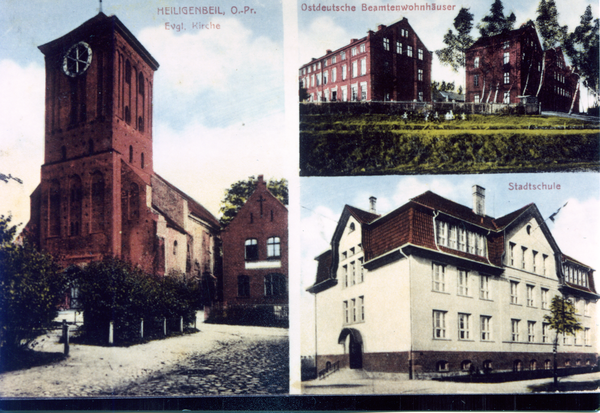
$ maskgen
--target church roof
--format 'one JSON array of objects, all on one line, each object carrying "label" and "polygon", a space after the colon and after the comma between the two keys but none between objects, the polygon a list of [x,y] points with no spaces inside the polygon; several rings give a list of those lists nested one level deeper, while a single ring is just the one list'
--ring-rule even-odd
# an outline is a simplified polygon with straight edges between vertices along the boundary
[{"label": "church roof", "polygon": [[189,212],[193,215],[208,223],[216,229],[220,228],[219,221],[208,210],[195,200],[159,175],[155,173],[154,176],[161,181],[171,189],[175,191],[183,197],[188,203]]}]

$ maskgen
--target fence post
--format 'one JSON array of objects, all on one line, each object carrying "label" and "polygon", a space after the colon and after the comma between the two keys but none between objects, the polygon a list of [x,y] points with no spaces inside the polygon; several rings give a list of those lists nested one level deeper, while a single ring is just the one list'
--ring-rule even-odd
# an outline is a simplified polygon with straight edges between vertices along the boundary
[{"label": "fence post", "polygon": [[167,321],[166,317],[164,317],[163,324],[163,328],[164,336],[168,335],[167,334]]},{"label": "fence post", "polygon": [[62,330],[62,337],[64,344],[64,354],[65,356],[69,356],[69,327],[67,323],[66,319],[63,319]]},{"label": "fence post", "polygon": [[180,332],[183,333],[183,316],[181,316],[180,319]]},{"label": "fence post", "polygon": [[140,335],[143,340],[144,334],[144,321],[142,317],[141,321],[140,330]]},{"label": "fence post", "polygon": [[113,344],[114,342],[114,321],[110,321],[109,326],[109,344]]}]

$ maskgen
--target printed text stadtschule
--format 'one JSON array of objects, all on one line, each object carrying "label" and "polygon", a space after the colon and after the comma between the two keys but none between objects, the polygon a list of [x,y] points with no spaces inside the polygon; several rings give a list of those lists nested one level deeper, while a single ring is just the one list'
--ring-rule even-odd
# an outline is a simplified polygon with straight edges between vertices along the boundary
[{"label": "printed text stadtschule", "polygon": [[509,182],[508,188],[510,191],[515,190],[560,190],[562,185],[555,183],[548,183],[550,184],[544,183],[538,184],[528,183],[524,183],[520,184],[515,182]]},{"label": "printed text stadtschule", "polygon": [[[392,5],[388,4],[384,5],[378,5],[372,6],[365,3],[362,3],[358,11],[369,12],[387,12],[428,11],[451,11],[455,10],[456,5],[451,5],[431,3],[417,4],[416,2],[413,4],[406,4]],[[310,4],[304,3],[300,6],[302,11],[315,12],[353,12],[357,11],[357,7],[346,4],[341,4],[323,5],[319,3],[315,4]]]}]

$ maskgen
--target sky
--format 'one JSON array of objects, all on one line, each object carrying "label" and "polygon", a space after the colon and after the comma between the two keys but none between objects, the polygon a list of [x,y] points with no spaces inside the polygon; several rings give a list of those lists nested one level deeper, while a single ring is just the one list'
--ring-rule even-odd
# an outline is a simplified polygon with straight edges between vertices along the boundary
[{"label": "sky", "polygon": [[[281,2],[276,0],[246,0],[245,4],[201,1],[155,0],[103,0],[102,5],[105,15],[115,14],[160,64],[154,78],[153,134],[155,171],[205,206],[217,217],[220,202],[230,185],[249,176],[263,174],[266,179],[286,177],[298,170],[290,167],[290,139],[285,135],[283,23]],[[0,214],[13,214],[15,223],[27,223],[29,216],[29,196],[40,181],[40,167],[43,163],[44,115],[44,58],[38,47],[71,31],[99,13],[99,1],[55,0],[51,3],[39,0],[28,1],[2,0],[0,4],[0,140],[0,173],[18,177],[24,184],[0,182]],[[219,6],[225,15],[163,15],[158,8],[188,6]],[[220,24],[220,30],[193,29],[192,23]],[[253,8],[254,12],[232,15],[233,6]],[[166,30],[166,23],[183,25],[184,30]]]},{"label": "sky", "polygon": [[[388,25],[406,16],[409,23],[430,52],[444,48],[443,38],[449,29],[456,33],[453,23],[461,7],[466,7],[474,15],[472,35],[475,39],[480,35],[476,26],[489,11],[493,0],[473,1],[453,0],[348,0],[343,2],[298,0],[299,10],[299,58],[301,65],[324,55],[327,49],[334,50],[349,43],[350,39],[365,37],[368,30],[376,31],[379,24]],[[598,0],[556,0],[559,24],[568,26],[571,32],[580,23],[580,19],[588,5],[592,5],[592,11],[595,18],[599,16]],[[515,28],[530,20],[535,20],[539,1],[503,0],[505,16],[513,12],[517,18]],[[421,5],[432,4],[454,6],[454,10],[433,12],[429,11],[385,12],[376,12],[362,11],[363,3],[369,6],[388,5]],[[432,65],[432,80],[451,82],[464,86],[464,71],[460,73],[453,72],[449,67],[442,66],[434,54]],[[356,7],[356,12],[325,12],[307,11],[303,11],[303,5],[309,6],[319,4],[345,4]],[[587,94],[582,96],[582,103],[587,102]]]},{"label": "sky", "polygon": [[[314,258],[330,248],[331,238],[345,204],[369,211],[369,197],[376,196],[376,213],[383,215],[403,205],[412,198],[428,190],[463,205],[472,207],[472,186],[476,184],[486,188],[485,196],[486,214],[498,218],[534,202],[545,219],[562,207],[554,222],[547,219],[546,223],[562,252],[596,269],[600,270],[600,215],[600,173],[567,173],[460,175],[303,178],[300,179],[301,191],[301,294],[302,344],[302,355],[314,354],[314,338],[311,334],[314,330],[313,295],[304,291],[315,282],[317,263]],[[510,190],[527,182],[533,185],[543,184],[560,189],[542,190]]]}]

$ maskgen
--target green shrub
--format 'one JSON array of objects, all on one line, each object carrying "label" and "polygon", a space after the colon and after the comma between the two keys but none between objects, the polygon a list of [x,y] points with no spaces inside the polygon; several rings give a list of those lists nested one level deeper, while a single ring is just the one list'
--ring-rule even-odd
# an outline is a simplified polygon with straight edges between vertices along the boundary
[{"label": "green shrub", "polygon": [[66,278],[55,263],[50,255],[41,253],[27,243],[20,245],[13,242],[17,227],[10,225],[11,217],[0,216],[0,339],[1,359],[3,363],[19,351],[24,350],[29,343],[36,337],[44,333],[45,329],[49,327],[58,314],[59,303],[64,299],[67,286]]}]

